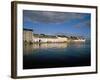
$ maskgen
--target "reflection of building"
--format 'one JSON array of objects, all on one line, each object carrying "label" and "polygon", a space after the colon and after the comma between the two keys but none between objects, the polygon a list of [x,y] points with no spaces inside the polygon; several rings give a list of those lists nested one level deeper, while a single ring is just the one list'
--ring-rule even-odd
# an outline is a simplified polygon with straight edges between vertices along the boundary
[{"label": "reflection of building", "polygon": [[39,48],[43,49],[47,49],[51,48],[56,49],[61,48],[59,49],[64,48],[66,48],[68,45],[68,43],[43,43],[39,44],[35,44],[33,45],[33,49],[39,49]]},{"label": "reflection of building", "polygon": [[50,51],[55,50],[59,51],[58,50],[60,51],[68,47],[68,43],[34,43],[34,45],[27,44],[26,46],[25,43],[23,47],[24,51],[24,55],[27,55],[35,52],[39,52],[37,51],[41,49],[44,50],[48,50],[49,48]]},{"label": "reflection of building", "polygon": [[24,42],[32,42],[33,40],[33,30],[31,29],[24,29],[23,32],[23,38]]}]

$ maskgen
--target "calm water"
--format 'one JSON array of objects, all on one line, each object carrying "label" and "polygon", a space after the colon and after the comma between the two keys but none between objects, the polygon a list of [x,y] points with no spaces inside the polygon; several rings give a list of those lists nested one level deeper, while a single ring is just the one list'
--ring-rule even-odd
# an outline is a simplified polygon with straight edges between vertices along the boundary
[{"label": "calm water", "polygon": [[46,68],[61,67],[68,67],[83,66],[89,66],[92,64],[90,64],[91,62],[90,57],[91,59],[90,55],[91,57],[90,52],[91,54],[90,50],[91,52],[90,48],[90,44],[89,43],[81,42],[75,42],[73,43],[46,43],[36,44],[28,45],[24,45],[23,60],[23,69],[27,69],[42,68]]}]

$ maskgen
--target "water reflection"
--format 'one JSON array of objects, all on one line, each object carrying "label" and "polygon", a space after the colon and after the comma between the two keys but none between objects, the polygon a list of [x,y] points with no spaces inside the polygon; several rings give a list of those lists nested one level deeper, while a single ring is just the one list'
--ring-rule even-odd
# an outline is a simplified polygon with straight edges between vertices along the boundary
[{"label": "water reflection", "polygon": [[67,48],[68,46],[68,44],[66,43],[44,43],[38,44],[40,43],[37,43],[33,44],[24,44],[23,48],[24,46],[24,54],[29,54],[35,51],[42,49],[58,49]]},{"label": "water reflection", "polygon": [[61,51],[59,50],[63,50],[69,47],[70,49],[70,47],[73,48],[79,48],[83,47],[83,49],[86,45],[86,44],[82,42],[83,43],[79,42],[75,42],[77,43],[40,43],[28,44],[24,44],[23,47],[24,54],[30,54],[36,52],[34,51],[43,50],[48,50],[46,49],[50,50],[53,49],[57,50]]},{"label": "water reflection", "polygon": [[91,60],[91,56],[90,43],[77,42],[78,43],[45,43],[37,44],[39,43],[35,44],[37,43],[33,44],[24,44],[23,47],[23,69],[27,69],[40,68],[44,68],[59,67],[64,67],[79,66],[90,66]]},{"label": "water reflection", "polygon": [[41,44],[37,47],[40,48],[42,49],[43,48],[47,49],[45,48],[64,48],[68,46],[68,44],[66,43],[43,43],[45,44]]},{"label": "water reflection", "polygon": [[87,44],[84,42],[73,42],[69,44],[71,45],[69,46],[77,48],[82,48],[86,46]]}]

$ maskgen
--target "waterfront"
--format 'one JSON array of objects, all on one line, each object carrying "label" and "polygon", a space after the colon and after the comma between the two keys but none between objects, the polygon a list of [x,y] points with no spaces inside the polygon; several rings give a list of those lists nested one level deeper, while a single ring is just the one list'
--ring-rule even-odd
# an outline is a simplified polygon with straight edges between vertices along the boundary
[{"label": "waterfront", "polygon": [[23,54],[23,69],[28,69],[43,68],[47,68],[62,67],[68,67],[83,66],[88,66],[92,65],[90,64],[91,62],[90,57],[91,59],[90,55],[91,57],[90,43],[88,42],[89,43],[85,42],[75,42],[71,43],[42,43],[38,44],[40,43],[33,44],[29,45],[31,44],[24,44],[23,47],[24,47],[23,50],[24,51]]}]

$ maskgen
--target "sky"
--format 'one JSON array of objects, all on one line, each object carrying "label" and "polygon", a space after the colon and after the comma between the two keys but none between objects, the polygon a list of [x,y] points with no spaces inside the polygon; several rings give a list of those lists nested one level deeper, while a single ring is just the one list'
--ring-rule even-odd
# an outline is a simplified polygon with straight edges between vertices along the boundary
[{"label": "sky", "polygon": [[72,36],[83,36],[85,38],[90,38],[91,28],[91,14],[87,13],[83,13],[67,12],[63,12],[47,11],[43,11],[27,10],[23,10],[23,28],[32,29],[33,29],[33,33],[38,34],[56,35],[61,34],[69,36],[71,35]]}]

